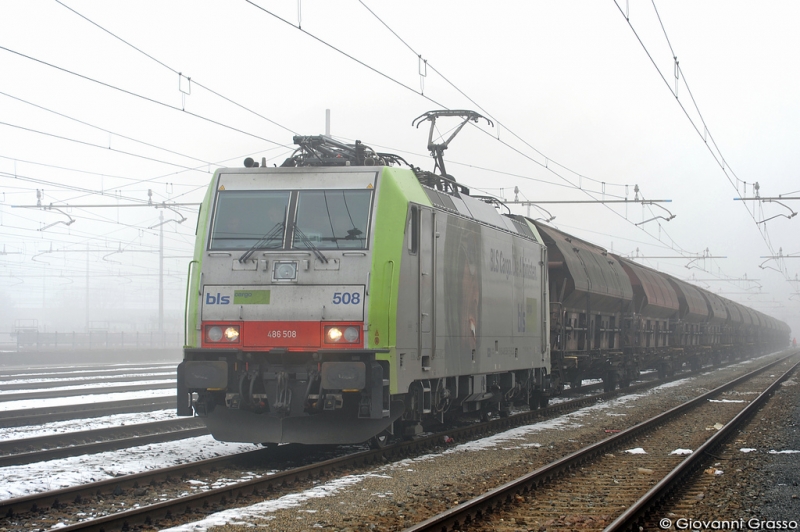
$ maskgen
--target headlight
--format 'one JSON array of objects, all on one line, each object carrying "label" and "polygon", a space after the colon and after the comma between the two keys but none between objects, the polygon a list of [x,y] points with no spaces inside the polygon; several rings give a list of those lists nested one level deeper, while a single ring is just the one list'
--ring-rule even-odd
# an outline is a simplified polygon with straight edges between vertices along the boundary
[{"label": "headlight", "polygon": [[345,327],[341,326],[325,326],[324,339],[325,343],[357,343],[360,339],[360,334],[359,327],[353,326],[349,326]]},{"label": "headlight", "polygon": [[346,342],[351,343],[357,342],[359,339],[359,332],[358,328],[354,327],[347,327],[344,332],[344,338]]},{"label": "headlight", "polygon": [[223,335],[221,327],[214,326],[209,328],[207,332],[207,337],[209,341],[214,342],[219,342],[222,338]]},{"label": "headlight", "polygon": [[328,328],[326,335],[326,340],[329,342],[339,342],[343,335],[341,330],[337,327]]},{"label": "headlight", "polygon": [[224,327],[218,326],[212,326],[207,328],[206,335],[207,341],[215,343],[220,342],[225,342],[236,343],[239,341],[240,333],[240,326],[230,326]]}]

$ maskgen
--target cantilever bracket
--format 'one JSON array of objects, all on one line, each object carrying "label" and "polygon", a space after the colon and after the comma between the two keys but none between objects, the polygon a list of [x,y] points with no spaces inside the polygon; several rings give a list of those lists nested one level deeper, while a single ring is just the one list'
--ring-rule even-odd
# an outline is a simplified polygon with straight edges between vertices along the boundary
[{"label": "cantilever bracket", "polygon": [[109,260],[106,258],[113,254],[122,253],[123,251],[121,248],[121,244],[119,244],[118,249],[119,250],[113,251],[103,256],[102,259],[103,260],[107,262],[111,262],[119,264],[123,264],[122,263],[118,261]]},{"label": "cantilever bracket", "polygon": [[176,214],[182,218],[179,220],[174,219],[170,220],[163,220],[154,225],[152,225],[147,229],[155,229],[155,228],[170,222],[173,222],[181,224],[186,221],[186,217],[176,210],[171,207],[165,203],[161,203],[161,205],[156,205],[156,209],[168,209]]},{"label": "cantilever bracket", "polygon": [[545,213],[549,217],[545,218],[537,218],[533,221],[541,220],[545,222],[545,223],[549,223],[550,222],[556,218],[556,216],[552,215],[553,214],[539,205],[535,203],[531,203],[531,205],[535,207],[537,209]]},{"label": "cantilever bracket", "polygon": [[68,226],[76,221],[68,214],[60,209],[55,207],[51,205],[42,208],[45,210],[54,210],[66,216],[70,220],[66,221],[61,220],[47,225],[38,229],[37,231],[42,231],[56,225],[61,224]]},{"label": "cantilever bracket", "polygon": [[800,258],[800,255],[793,255],[791,254],[787,255],[783,255],[782,246],[779,250],[777,255],[765,256],[759,257],[767,259],[759,265],[759,268],[764,269],[772,269],[779,272],[783,273],[781,270],[764,265],[773,260],[778,261],[783,259],[796,258]]},{"label": "cantilever bracket", "polygon": [[793,211],[789,206],[776,200],[770,200],[770,202],[776,203],[786,208],[790,211],[790,215],[782,214],[778,214],[771,217],[757,222],[757,224],[765,223],[770,220],[780,217],[784,217],[790,219],[796,216],[797,212]]},{"label": "cantilever bracket", "polygon": [[42,251],[31,257],[31,261],[43,263],[48,265],[50,264],[44,261],[36,260],[36,257],[48,253],[52,253],[53,251],[52,246],[52,242],[50,242],[50,249],[48,250]]},{"label": "cantilever bracket", "polygon": [[183,223],[187,218],[183,216],[180,212],[164,203],[156,205],[156,209],[161,208],[170,210],[180,216],[180,220],[175,219],[165,220],[159,223],[152,226],[148,227],[148,229],[152,229],[160,226],[170,222],[175,222],[179,224]]},{"label": "cantilever bracket", "polygon": [[659,215],[644,221],[635,224],[637,227],[644,224],[658,219],[662,219],[668,222],[676,217],[678,215],[673,214],[666,208],[653,201],[648,201],[643,199],[639,200],[643,205],[648,204],[659,208],[665,211],[668,215],[668,217],[662,216]]},{"label": "cantilever bracket", "polygon": [[642,205],[648,204],[660,208],[665,211],[666,211],[669,216],[669,217],[665,219],[668,221],[676,217],[677,215],[672,214],[668,209],[659,204],[655,202],[642,199],[641,201]]},{"label": "cantilever bracket", "polygon": [[634,224],[637,226],[643,225],[644,224],[658,219],[662,219],[666,221],[669,221],[676,217],[676,215],[671,215],[668,217],[661,216],[659,215],[644,221]]}]

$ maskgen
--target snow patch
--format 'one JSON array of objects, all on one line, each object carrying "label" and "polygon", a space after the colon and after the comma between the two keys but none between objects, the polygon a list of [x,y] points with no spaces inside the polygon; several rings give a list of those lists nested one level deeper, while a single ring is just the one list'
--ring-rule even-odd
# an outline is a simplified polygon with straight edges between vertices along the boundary
[{"label": "snow patch", "polygon": [[4,480],[0,486],[0,500],[2,500],[104,480],[130,474],[226,455],[230,455],[255,450],[257,446],[250,444],[238,444],[219,442],[209,435],[170,442],[135,447],[123,450],[0,468],[0,478]]},{"label": "snow patch", "polygon": [[160,397],[175,397],[175,389],[161,389],[159,390],[146,390],[130,392],[122,392],[102,394],[96,394],[68,397],[59,397],[47,399],[34,399],[0,402],[0,411],[23,410],[35,408],[51,407],[73,405],[100,403],[107,402]]},{"label": "snow patch", "polygon": [[167,529],[170,532],[204,532],[214,526],[234,525],[253,526],[255,525],[247,520],[260,520],[269,519],[262,514],[284,509],[296,508],[307,500],[331,496],[344,489],[359,483],[368,478],[392,478],[385,475],[377,474],[366,474],[362,475],[350,475],[312,488],[299,493],[286,495],[275,500],[266,501],[251,506],[227,510],[213,514],[202,520]]},{"label": "snow patch", "polygon": [[672,455],[688,455],[692,454],[693,451],[688,449],[676,449],[669,454]]},{"label": "snow patch", "polygon": [[95,418],[61,421],[37,425],[18,427],[0,428],[0,441],[9,441],[13,440],[84,431],[162,421],[177,419],[175,409],[150,412],[120,414]]},{"label": "snow patch", "polygon": [[102,390],[102,388],[120,387],[142,385],[152,385],[173,384],[176,382],[174,378],[166,379],[123,382],[125,381],[111,382],[99,382],[74,385],[51,387],[32,389],[8,389],[0,390],[0,397],[6,395],[24,393],[37,393],[48,392],[71,391],[84,389],[89,390]]},{"label": "snow patch", "polygon": [[633,448],[635,449],[630,449],[625,451],[626,453],[633,454],[647,454],[645,450],[642,448]]}]

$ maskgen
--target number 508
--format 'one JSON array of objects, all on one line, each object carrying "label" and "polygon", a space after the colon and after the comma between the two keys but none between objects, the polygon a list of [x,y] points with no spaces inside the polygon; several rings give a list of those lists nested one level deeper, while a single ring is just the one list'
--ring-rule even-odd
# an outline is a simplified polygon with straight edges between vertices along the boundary
[{"label": "number 508", "polygon": [[332,303],[337,305],[342,304],[348,305],[349,304],[360,304],[360,293],[358,292],[351,293],[345,292],[336,292],[333,296]]}]

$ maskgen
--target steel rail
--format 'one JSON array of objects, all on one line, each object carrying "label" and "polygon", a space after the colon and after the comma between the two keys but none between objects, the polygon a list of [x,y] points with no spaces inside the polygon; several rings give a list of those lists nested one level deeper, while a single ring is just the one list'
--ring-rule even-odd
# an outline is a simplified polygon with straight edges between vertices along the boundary
[{"label": "steel rail", "polygon": [[12,380],[31,379],[50,379],[83,378],[92,379],[96,377],[110,377],[128,374],[157,373],[174,373],[177,362],[168,366],[141,367],[110,370],[100,370],[96,371],[88,368],[84,369],[80,367],[70,368],[49,368],[45,371],[38,371],[33,368],[20,368],[17,373],[8,373],[4,371],[0,371],[0,382],[4,382]]},{"label": "steel rail", "polygon": [[172,378],[176,378],[176,372],[173,368],[172,370],[163,372],[154,372],[149,375],[124,375],[97,377],[93,376],[77,377],[68,380],[60,379],[51,379],[35,382],[26,382],[16,383],[0,382],[0,391],[5,391],[33,389],[41,389],[89,384],[113,382],[133,382],[149,380],[162,380]]},{"label": "steel rail", "polygon": [[121,393],[133,391],[139,391],[176,388],[176,384],[174,381],[160,384],[141,384],[129,386],[120,386],[96,388],[87,388],[68,390],[58,390],[0,395],[0,402],[4,402],[20,400],[71,397],[85,395],[92,395],[114,393]]},{"label": "steel rail", "polygon": [[628,429],[581,449],[489,491],[477,497],[453,507],[422,522],[407,528],[403,532],[443,531],[451,530],[470,522],[476,517],[484,515],[494,509],[514,500],[515,495],[529,492],[572,469],[592,460],[629,441],[672,418],[745,381],[771,368],[792,356],[791,354],[763,367],[741,376],[698,397],[680,405]]},{"label": "steel rail", "polygon": [[[111,427],[91,430],[62,433],[36,437],[0,441],[0,467],[12,465],[20,465],[54,459],[92,454],[109,451],[206,435],[208,431],[203,422],[197,418],[183,418]],[[20,448],[24,449],[37,448],[41,450],[26,452],[13,452]],[[76,441],[88,441],[88,443],[73,443]]]},{"label": "steel rail", "polygon": [[224,465],[231,462],[235,459],[263,458],[268,449],[259,449],[250,452],[232,456],[217,457],[205,460],[173,466],[152,471],[148,471],[81,485],[24,496],[0,501],[0,514],[9,517],[18,516],[39,508],[58,507],[62,504],[74,501],[78,502],[97,493],[112,493],[120,490],[129,489],[159,481]]},{"label": "steel rail", "polygon": [[788,370],[746,407],[675,468],[609,525],[603,532],[614,532],[626,530],[634,530],[638,532],[645,519],[652,510],[672,495],[690,475],[696,472],[708,455],[716,448],[723,444],[736,429],[747,421],[757,410],[763,406],[778,387],[800,366],[799,362]]},{"label": "steel rail", "polygon": [[50,422],[75,419],[77,414],[81,419],[127,413],[134,413],[161,410],[175,407],[176,401],[174,396],[159,397],[106,402],[45,407],[22,410],[10,410],[0,412],[0,428],[30,425],[39,425]]}]

